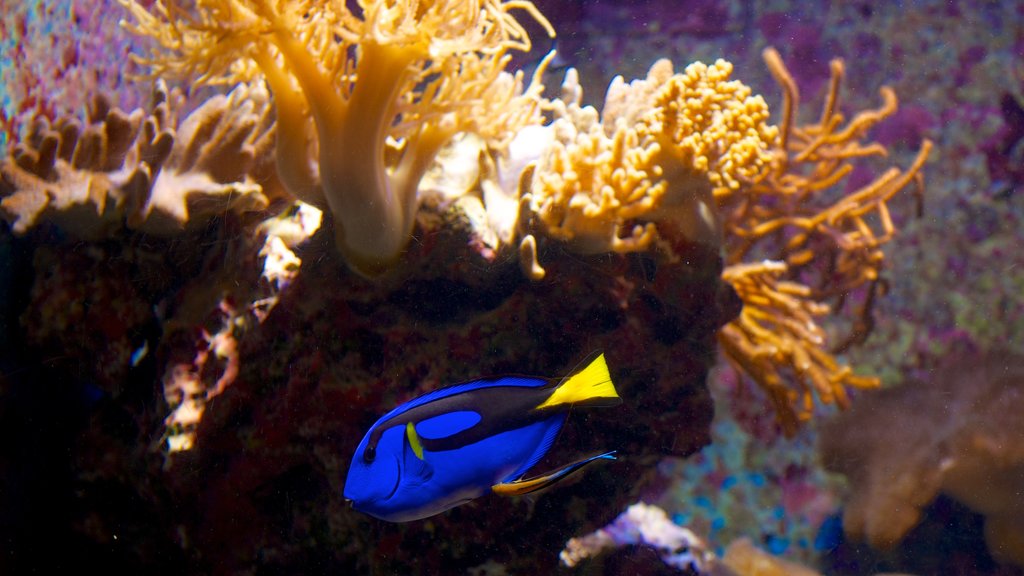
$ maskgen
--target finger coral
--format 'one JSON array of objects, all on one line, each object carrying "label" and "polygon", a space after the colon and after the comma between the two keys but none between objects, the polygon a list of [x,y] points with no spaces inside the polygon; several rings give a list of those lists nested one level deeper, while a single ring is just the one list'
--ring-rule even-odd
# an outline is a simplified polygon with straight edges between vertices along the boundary
[{"label": "finger coral", "polygon": [[547,236],[563,241],[574,251],[586,253],[642,251],[650,247],[661,232],[676,231],[691,240],[713,246],[720,245],[720,230],[713,203],[713,191],[719,188],[733,189],[757,173],[771,160],[767,150],[776,137],[776,129],[768,124],[768,109],[763,99],[737,80],[729,80],[733,66],[721,60],[710,66],[697,62],[678,75],[667,59],[654,63],[646,78],[626,84],[620,76],[610,84],[601,116],[593,107],[581,107],[581,90],[574,70],[567,75],[560,99],[553,101],[555,142],[539,160],[531,191],[531,206]]},{"label": "finger coral", "polygon": [[852,491],[844,511],[843,526],[848,535],[880,548],[894,547],[920,519],[923,511],[941,491],[985,516],[985,539],[994,558],[1024,567],[1024,446],[1024,421],[1019,417],[1024,408],[1024,359],[1014,354],[994,352],[956,356],[935,368],[926,379],[868,393],[857,399],[852,409],[827,424],[822,431],[820,450],[826,468],[846,475]]},{"label": "finger coral", "polygon": [[230,94],[213,97],[179,122],[177,115],[184,103],[181,95],[158,82],[149,113],[138,109],[129,114],[112,107],[101,96],[95,99],[84,126],[74,119],[61,119],[52,124],[39,118],[27,140],[14,146],[11,156],[0,163],[0,214],[12,224],[13,232],[21,234],[46,220],[81,239],[99,239],[126,225],[133,230],[164,235],[202,225],[208,218],[228,212],[241,213],[265,209],[274,190],[273,181],[261,178],[262,186],[253,178],[265,173],[273,141],[267,90],[257,85],[239,85]]},{"label": "finger coral", "polygon": [[299,199],[331,210],[338,248],[352,268],[371,277],[390,267],[405,247],[415,222],[418,184],[440,149],[459,132],[476,133],[495,149],[505,146],[519,128],[539,121],[539,83],[523,89],[523,76],[504,73],[512,50],[529,50],[530,38],[511,12],[523,10],[552,33],[550,26],[529,1],[472,0],[320,2],[301,0],[215,0],[186,4],[173,0],[157,2],[151,10],[134,0],[122,0],[135,16],[128,29],[155,39],[159,47],[143,61],[156,76],[172,76],[209,83],[230,83],[264,77],[273,93],[278,122],[276,153],[278,174],[288,191]]},{"label": "finger coral", "polygon": [[[745,302],[740,316],[721,330],[719,340],[726,357],[768,392],[784,431],[791,433],[812,414],[815,396],[822,402],[847,406],[846,387],[877,387],[878,379],[860,376],[834,358],[816,318],[837,314],[848,298],[859,290],[865,295],[849,343],[865,339],[871,324],[871,306],[879,287],[884,259],[882,248],[896,233],[886,202],[910,185],[922,186],[921,171],[932,146],[926,139],[913,163],[906,171],[893,167],[863,187],[849,192],[841,190],[857,159],[888,154],[881,144],[864,142],[866,132],[896,111],[897,101],[892,89],[882,88],[882,107],[859,113],[848,121],[839,110],[839,94],[844,70],[841,60],[833,60],[831,81],[819,122],[798,126],[794,122],[800,93],[775,50],[767,49],[764,60],[783,90],[783,115],[770,163],[745,186],[716,188],[715,195],[725,230],[726,276]],[[755,254],[766,260],[761,264],[749,264]]]}]

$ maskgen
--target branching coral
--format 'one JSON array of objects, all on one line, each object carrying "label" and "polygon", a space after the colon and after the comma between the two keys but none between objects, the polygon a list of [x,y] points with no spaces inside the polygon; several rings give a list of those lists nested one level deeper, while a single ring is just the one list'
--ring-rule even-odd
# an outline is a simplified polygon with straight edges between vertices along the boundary
[{"label": "branching coral", "polygon": [[512,50],[529,50],[531,40],[511,12],[523,10],[552,32],[548,23],[529,1],[471,0],[395,1],[359,0],[357,10],[345,2],[314,2],[307,0],[212,0],[197,2],[192,15],[176,0],[159,1],[152,12],[134,0],[123,0],[136,19],[126,27],[137,33],[155,38],[161,48],[144,61],[155,75],[171,75],[217,84],[264,77],[273,91],[278,122],[276,162],[281,181],[295,197],[330,210],[334,218],[337,245],[351,267],[371,276],[387,268],[402,252],[411,234],[416,210],[418,183],[440,149],[458,132],[476,133],[494,148],[505,146],[519,128],[539,121],[539,84],[535,82],[524,91],[522,74],[512,76],[504,72]]},{"label": "branching coral", "polygon": [[847,405],[847,398],[843,384],[863,387],[877,385],[873,379],[857,377],[848,368],[840,366],[824,347],[826,337],[816,319],[829,314],[829,306],[810,298],[810,288],[800,283],[781,279],[788,269],[785,263],[776,261],[733,265],[723,271],[723,278],[733,286],[744,305],[740,317],[721,329],[719,339],[723,352],[742,370],[755,378],[768,394],[775,410],[787,430],[795,430],[796,423],[792,418],[795,404],[803,415],[813,411],[813,394],[806,384],[800,395],[788,385],[789,379],[782,373],[785,368],[792,368],[798,383],[810,382],[823,402]]},{"label": "branching coral", "polygon": [[[854,328],[842,348],[863,339],[871,328],[872,303],[881,289],[882,247],[895,233],[886,202],[913,182],[921,191],[921,170],[932,144],[925,141],[915,161],[905,172],[893,167],[866,186],[848,193],[840,189],[858,159],[887,154],[881,145],[863,143],[867,131],[896,111],[897,99],[890,89],[882,88],[883,107],[858,114],[847,123],[838,106],[843,70],[841,60],[832,62],[832,81],[819,122],[798,127],[794,122],[800,94],[774,49],[767,51],[764,59],[785,93],[781,125],[769,126],[767,104],[741,83],[729,80],[732,68],[727,62],[690,65],[683,74],[675,74],[669,61],[658,61],[644,79],[627,84],[617,77],[609,88],[602,114],[581,105],[580,87],[574,72],[569,71],[559,100],[552,102],[554,142],[539,160],[527,194],[541,232],[582,253],[641,251],[657,246],[672,250],[665,237],[724,247],[727,267],[724,274],[745,303],[741,316],[721,330],[719,341],[727,357],[768,391],[784,430],[789,434],[812,413],[815,395],[823,402],[847,405],[846,388],[877,386],[877,379],[858,376],[832,356],[818,320],[853,296],[864,295]],[[534,235],[524,236],[520,256],[530,277],[542,277]],[[753,256],[765,261],[748,263]]]},{"label": "branching coral", "polygon": [[104,98],[95,98],[84,127],[76,120],[62,119],[52,125],[39,118],[26,142],[14,146],[12,157],[0,163],[0,212],[18,234],[46,220],[55,223],[63,230],[84,239],[98,239],[123,226],[148,233],[167,234],[203,224],[210,217],[231,211],[239,213],[265,209],[276,188],[266,172],[272,148],[272,124],[266,90],[258,85],[240,85],[227,96],[215,96],[179,122],[176,114],[182,106],[182,97],[159,83],[155,89],[152,108],[147,114],[139,108],[130,114],[109,106]]},{"label": "branching coral", "polygon": [[768,106],[740,82],[729,80],[733,66],[721,60],[710,66],[696,62],[677,75],[669,61],[662,59],[652,66],[646,79],[626,84],[619,76],[610,84],[601,118],[593,107],[580,107],[581,91],[574,70],[567,75],[560,99],[553,102],[555,142],[539,161],[532,187],[532,207],[548,236],[567,242],[572,249],[585,253],[638,251],[648,249],[661,231],[681,232],[687,239],[715,246],[720,244],[718,219],[712,205],[712,192],[720,188],[732,189],[759,172],[770,159],[767,149],[776,137],[776,130],[767,124]]},{"label": "branching coral", "polygon": [[[846,387],[877,387],[878,379],[856,376],[848,366],[841,365],[826,348],[824,333],[814,319],[832,312],[829,302],[840,305],[857,290],[863,290],[865,301],[849,341],[865,338],[871,325],[870,314],[884,260],[882,248],[895,234],[887,203],[894,195],[913,183],[921,190],[921,172],[932,145],[926,140],[912,165],[905,172],[893,167],[864,187],[849,193],[837,191],[859,158],[887,155],[884,146],[861,142],[868,130],[896,111],[897,100],[890,88],[882,88],[883,107],[855,115],[846,125],[838,103],[843,71],[842,61],[832,61],[832,79],[819,122],[797,127],[793,121],[800,94],[775,50],[768,49],[764,59],[784,91],[783,117],[772,161],[746,186],[716,188],[716,198],[726,231],[726,278],[733,283],[745,304],[740,317],[722,329],[718,338],[727,357],[768,391],[785,432],[790,433],[812,413],[815,394],[822,401],[847,405]],[[755,251],[771,260],[761,265],[743,264]]]}]

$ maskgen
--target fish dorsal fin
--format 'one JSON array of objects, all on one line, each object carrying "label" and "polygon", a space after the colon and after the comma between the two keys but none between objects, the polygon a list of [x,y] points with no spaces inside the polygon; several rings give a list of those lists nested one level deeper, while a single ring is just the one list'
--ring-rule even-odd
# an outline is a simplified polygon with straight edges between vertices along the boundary
[{"label": "fish dorsal fin", "polygon": [[492,486],[492,491],[498,495],[509,496],[514,496],[528,494],[552,485],[588,464],[599,459],[615,460],[615,451],[610,451],[574,462],[562,468],[547,474],[529,479],[524,479],[502,483]]},{"label": "fish dorsal fin", "polygon": [[564,379],[544,402],[536,407],[540,409],[558,406],[579,404],[583,403],[595,406],[611,406],[619,404],[621,400],[613,384],[603,353],[597,353],[581,368]]}]

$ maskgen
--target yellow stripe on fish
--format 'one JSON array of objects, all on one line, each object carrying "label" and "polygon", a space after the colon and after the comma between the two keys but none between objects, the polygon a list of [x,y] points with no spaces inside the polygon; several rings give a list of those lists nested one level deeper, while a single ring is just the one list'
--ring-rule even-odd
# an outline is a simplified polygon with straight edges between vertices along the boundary
[{"label": "yellow stripe on fish", "polygon": [[416,431],[413,422],[408,422],[406,426],[406,434],[411,448],[418,459],[424,460],[422,444]]}]

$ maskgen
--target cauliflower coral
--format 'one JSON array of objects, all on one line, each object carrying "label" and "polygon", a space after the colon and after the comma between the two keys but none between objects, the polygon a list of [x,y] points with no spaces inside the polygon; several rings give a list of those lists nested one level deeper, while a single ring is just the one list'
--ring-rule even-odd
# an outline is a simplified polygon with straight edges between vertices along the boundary
[{"label": "cauliflower coral", "polygon": [[732,65],[722,59],[709,66],[699,62],[689,65],[683,73],[676,74],[670,61],[662,59],[653,65],[646,78],[626,84],[620,76],[611,82],[600,118],[594,107],[580,107],[581,93],[574,70],[566,78],[560,99],[553,102],[555,142],[539,161],[532,188],[532,206],[547,235],[564,241],[581,253],[597,253],[606,251],[627,252],[647,249],[660,234],[672,230],[687,238],[713,246],[721,245],[721,231],[714,203],[714,191],[720,188],[737,188],[741,181],[756,175],[770,160],[768,150],[778,131],[768,124],[768,105],[741,82],[730,80]]},{"label": "cauliflower coral", "polygon": [[512,50],[530,50],[530,38],[511,12],[522,9],[553,34],[549,24],[529,1],[471,0],[372,0],[315,2],[308,0],[199,0],[193,3],[159,0],[150,10],[135,0],[121,0],[135,18],[123,24],[131,31],[157,40],[153,53],[141,60],[155,76],[173,76],[203,83],[233,83],[262,77],[272,89],[277,116],[277,172],[283,184],[294,197],[329,210],[333,216],[337,247],[353,269],[371,276],[386,270],[401,254],[411,234],[415,218],[419,182],[440,149],[459,132],[476,133],[493,149],[501,149],[521,127],[539,122],[540,83],[533,82],[524,90],[522,76],[504,72]]}]

